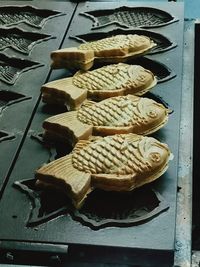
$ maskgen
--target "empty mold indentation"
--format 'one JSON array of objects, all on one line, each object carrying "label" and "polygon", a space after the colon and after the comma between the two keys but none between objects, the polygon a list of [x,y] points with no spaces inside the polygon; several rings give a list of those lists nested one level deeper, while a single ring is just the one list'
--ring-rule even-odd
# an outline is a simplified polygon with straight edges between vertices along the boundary
[{"label": "empty mold indentation", "polygon": [[6,140],[10,140],[15,138],[15,135],[11,133],[5,132],[7,131],[0,130],[0,142],[2,142]]},{"label": "empty mold indentation", "polygon": [[83,34],[82,35],[70,36],[70,38],[74,39],[79,42],[89,42],[94,41],[113,36],[118,35],[125,34],[125,35],[129,34],[133,34],[142,35],[146,36],[153,40],[156,45],[156,46],[151,49],[147,54],[153,54],[163,52],[174,48],[178,45],[170,40],[170,39],[163,35],[158,33],[146,30],[139,29],[127,30],[118,28],[114,30],[105,32],[95,32]]},{"label": "empty mold indentation", "polygon": [[71,209],[71,204],[66,196],[66,195],[55,190],[50,190],[44,191],[40,190],[35,186],[36,180],[34,179],[28,179],[30,180],[25,180],[17,181],[13,184],[14,186],[15,187],[24,193],[28,195],[32,202],[32,207],[27,224],[28,227],[33,226],[35,226],[50,220],[57,217],[62,214],[67,214],[68,209]]},{"label": "empty mold indentation", "polygon": [[0,90],[0,112],[8,106],[31,98],[32,97],[29,97],[25,96],[25,95],[10,91],[4,90]]},{"label": "empty mold indentation", "polygon": [[128,192],[109,192],[97,189],[90,193],[84,203],[81,209],[77,210],[72,206],[71,201],[66,195],[58,190],[49,187],[44,190],[37,187],[36,184],[36,179],[26,180],[16,181],[13,185],[22,192],[27,194],[32,201],[32,207],[27,224],[28,227],[36,226],[40,224],[48,221],[61,215],[67,216],[66,215],[70,214],[74,220],[81,222],[82,224],[90,227],[94,230],[110,226],[117,226],[126,227],[144,223],[159,215],[160,213],[165,211],[169,208],[168,204],[160,194],[148,186]]},{"label": "empty mold indentation", "polygon": [[23,22],[33,27],[40,28],[42,28],[48,19],[52,18],[56,16],[63,15],[61,12],[52,10],[45,9],[41,9],[31,6],[26,5],[22,6],[6,5],[8,6],[1,6],[0,9],[0,25],[4,26],[8,26],[21,23]]},{"label": "empty mold indentation", "polygon": [[112,24],[116,24],[122,27],[137,27],[150,28],[164,26],[170,23],[177,21],[178,19],[174,18],[172,15],[165,11],[159,9],[148,7],[132,7],[125,6],[114,9],[104,9],[85,12],[80,14],[91,18],[94,21],[93,28],[99,28],[108,25]]},{"label": "empty mold indentation", "polygon": [[0,50],[5,50],[3,49],[11,48],[15,50],[28,55],[33,48],[33,46],[40,42],[45,41],[51,38],[54,38],[49,35],[33,32],[29,32],[23,31],[17,28],[1,28],[0,31]]},{"label": "empty mold indentation", "polygon": [[169,206],[160,194],[150,187],[149,186],[145,186],[129,192],[110,192],[97,189],[90,193],[87,198],[80,210],[76,210],[72,213],[72,217],[95,230],[111,226],[117,226],[126,227],[145,223],[169,208]]},{"label": "empty mold indentation", "polygon": [[40,63],[14,57],[9,57],[4,54],[0,54],[0,80],[6,83],[10,84],[14,84],[16,80],[22,72],[28,71],[35,68],[43,66],[43,64],[40,64]]}]

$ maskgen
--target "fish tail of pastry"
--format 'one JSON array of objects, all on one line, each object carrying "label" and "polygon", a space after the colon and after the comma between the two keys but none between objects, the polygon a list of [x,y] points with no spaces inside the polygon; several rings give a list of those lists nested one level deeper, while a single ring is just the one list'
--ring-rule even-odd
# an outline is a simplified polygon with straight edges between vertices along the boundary
[{"label": "fish tail of pastry", "polygon": [[84,201],[88,193],[92,190],[91,185],[91,175],[88,173],[82,172],[74,168],[72,164],[72,160],[71,155],[67,155],[45,165],[38,169],[35,174],[35,178],[39,181],[40,187],[42,184],[45,189],[45,185],[50,185],[64,192],[67,196],[71,198],[73,204],[76,208],[80,208]]},{"label": "fish tail of pastry", "polygon": [[43,85],[41,89],[43,102],[50,104],[54,104],[63,105],[67,106],[68,110],[74,110],[78,108],[87,97],[87,90],[86,90],[79,88],[73,84],[72,78],[65,78],[53,81],[52,81]]},{"label": "fish tail of pastry", "polygon": [[94,62],[94,51],[92,50],[81,50],[75,47],[71,47],[73,48],[66,48],[54,51],[51,52],[51,58],[52,60],[51,67],[55,69],[59,69],[64,68],[88,70],[89,69],[93,66]]},{"label": "fish tail of pastry", "polygon": [[53,116],[47,119],[43,122],[43,127],[45,131],[44,136],[45,139],[55,140],[55,139],[59,140],[66,141],[73,146],[77,143],[78,140],[83,139],[88,139],[92,134],[93,127],[90,125],[85,124],[81,122],[81,121],[77,119],[77,111],[70,111],[72,112],[67,112]]}]

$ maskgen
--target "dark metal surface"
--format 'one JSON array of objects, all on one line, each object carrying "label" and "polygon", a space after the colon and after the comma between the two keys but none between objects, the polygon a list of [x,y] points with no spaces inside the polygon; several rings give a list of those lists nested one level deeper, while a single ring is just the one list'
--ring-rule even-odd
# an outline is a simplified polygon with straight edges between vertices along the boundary
[{"label": "dark metal surface", "polygon": [[23,75],[24,72],[27,72],[43,66],[45,65],[38,62],[35,62],[30,60],[18,58],[12,56],[10,57],[3,54],[0,54],[1,61],[0,64],[0,82],[6,83],[10,85],[11,85],[15,84],[18,78]]},{"label": "dark metal surface", "polygon": [[182,94],[180,133],[179,154],[178,186],[177,201],[176,235],[175,252],[175,261],[174,265],[182,267],[191,267],[191,248],[192,239],[191,235],[192,229],[192,157],[193,136],[192,132],[193,120],[193,97],[194,63],[194,21],[185,21],[184,34],[184,42],[183,67]]},{"label": "dark metal surface", "polygon": [[45,190],[38,189],[35,185],[37,179],[29,179],[27,180],[15,181],[14,186],[20,190],[28,196],[32,202],[32,209],[26,227],[34,227],[62,215],[66,215],[68,214],[76,221],[80,222],[94,230],[99,230],[108,227],[127,227],[142,224],[152,219],[169,208],[169,204],[163,199],[161,195],[149,186],[144,186],[136,190],[129,192],[106,192],[103,190],[96,190],[89,194],[80,210],[74,209],[69,198],[68,198],[58,190],[57,192],[54,188],[49,188]]},{"label": "dark metal surface", "polygon": [[[180,20],[180,21],[162,28],[156,29],[156,32],[164,34],[177,43],[178,47],[173,50],[157,55],[152,55],[150,58],[161,62],[171,69],[176,73],[177,77],[164,83],[160,84],[152,91],[160,96],[173,107],[174,112],[170,117],[168,125],[156,134],[157,138],[169,144],[175,156],[167,172],[161,179],[154,183],[155,188],[161,193],[170,204],[170,209],[148,223],[138,226],[124,228],[114,227],[94,231],[78,222],[74,221],[69,215],[65,215],[34,228],[27,228],[26,224],[31,206],[30,202],[26,195],[16,190],[13,186],[13,182],[23,179],[33,178],[35,170],[42,164],[49,159],[49,151],[44,149],[41,145],[30,138],[31,134],[35,131],[41,131],[41,127],[42,121],[52,113],[59,112],[50,110],[50,113],[41,102],[36,111],[33,122],[27,132],[27,136],[23,145],[17,161],[11,174],[0,203],[0,214],[3,215],[0,219],[0,231],[1,247],[4,249],[2,253],[12,252],[14,246],[19,248],[23,240],[26,244],[21,250],[30,250],[41,251],[41,246],[49,243],[55,245],[55,252],[48,248],[46,249],[51,253],[62,253],[57,248],[70,245],[67,254],[68,261],[79,261],[95,263],[96,262],[115,262],[115,263],[140,265],[144,266],[151,262],[152,266],[168,266],[173,263],[175,232],[176,202],[179,144],[179,129],[181,102],[182,64],[183,26],[183,12],[182,5],[177,4],[176,6],[158,4],[157,6],[169,12],[173,11]],[[74,41],[69,39],[69,35],[82,34],[89,31],[91,22],[77,13],[99,7],[102,3],[81,3],[75,15],[62,47],[69,47],[77,44]],[[64,70],[59,71],[54,71],[50,77],[50,80],[63,77],[69,74]],[[23,83],[27,84],[25,79],[21,79],[22,81],[20,93],[25,94],[25,89]],[[40,85],[43,81],[39,80],[33,88],[37,88],[38,96]],[[107,6],[119,6],[119,4],[109,2]],[[21,109],[22,118],[25,116],[24,105]],[[26,109],[33,111],[34,104],[29,108],[25,105]],[[7,121],[14,111],[10,112],[7,116]],[[24,126],[28,123],[27,116],[25,119]],[[16,108],[15,111],[20,111],[20,108]],[[22,134],[25,128],[21,128]],[[5,231],[5,223],[8,227]],[[61,16],[54,19],[61,19]],[[48,46],[48,50],[53,48]],[[78,25],[82,25],[81,29]],[[28,84],[32,84],[30,80]],[[36,95],[34,97],[36,101]]]},{"label": "dark metal surface", "polygon": [[200,133],[199,120],[200,112],[199,105],[200,93],[199,89],[200,87],[199,74],[200,76],[199,61],[200,55],[199,51],[200,43],[200,24],[196,22],[195,29],[195,51],[194,72],[194,131],[193,152],[193,226],[194,224],[193,233],[193,249],[196,250],[200,250],[200,236],[199,238],[200,230],[200,219],[199,198],[199,188],[200,184],[199,179],[199,166],[198,162],[199,158],[200,142],[200,137],[199,139]]},{"label": "dark metal surface", "polygon": [[7,28],[1,28],[0,31],[0,50],[4,51],[5,50],[9,49],[13,49],[18,51],[24,54],[28,54],[29,55],[33,48],[33,46],[45,40],[47,41],[51,38],[55,38],[56,37],[50,35],[42,34],[35,32],[28,32],[24,31],[19,28],[15,27],[11,27]]},{"label": "dark metal surface", "polygon": [[23,5],[24,6],[12,5],[12,2],[8,3],[5,5],[0,7],[0,14],[1,20],[0,24],[3,26],[8,27],[12,25],[14,25],[24,23],[31,26],[35,28],[41,28],[44,26],[48,19],[61,15],[62,12],[61,12],[54,10],[50,10],[47,8],[41,8],[43,7],[37,8],[37,6],[27,5],[27,4],[24,0]]},{"label": "dark metal surface", "polygon": [[[20,142],[23,138],[23,135],[25,131],[39,97],[41,85],[45,82],[50,71],[49,58],[50,50],[58,49],[62,40],[76,5],[72,3],[49,3],[34,1],[31,3],[38,9],[60,10],[61,16],[51,18],[44,24],[42,29],[37,29],[40,34],[46,34],[55,38],[46,41],[42,41],[33,47],[30,55],[23,55],[19,52],[21,51],[7,50],[2,55],[1,60],[8,59],[8,62],[15,66],[18,63],[21,68],[23,63],[35,61],[42,65],[40,68],[34,69],[21,73],[16,73],[18,77],[10,85],[1,80],[0,83],[1,90],[22,94],[27,97],[27,100],[22,102],[7,106],[0,115],[0,130],[5,130],[15,135],[15,139],[9,141],[9,140],[0,143],[0,192],[4,182],[7,181],[7,176],[18,147],[20,147]],[[20,22],[18,26],[27,33],[34,34],[36,29],[31,26]],[[0,6],[10,5],[9,4],[13,5],[15,2],[1,1]],[[16,5],[19,6],[25,6],[23,1],[18,1]]]}]

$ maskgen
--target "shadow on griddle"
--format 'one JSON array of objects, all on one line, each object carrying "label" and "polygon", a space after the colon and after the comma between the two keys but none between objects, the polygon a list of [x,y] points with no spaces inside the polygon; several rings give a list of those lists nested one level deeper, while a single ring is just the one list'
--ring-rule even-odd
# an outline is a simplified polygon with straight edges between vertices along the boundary
[{"label": "shadow on griddle", "polygon": [[50,104],[52,105],[46,104],[45,103],[42,107],[42,112],[48,115],[52,115],[51,116],[66,112],[68,111],[66,106],[57,105],[55,104],[56,105]]},{"label": "shadow on griddle", "polygon": [[78,221],[94,230],[97,230],[106,227],[125,227],[132,226],[144,223],[150,220],[161,213],[167,210],[169,206],[160,194],[153,189],[148,185],[130,192],[110,192],[97,189],[90,193],[80,210],[76,210],[72,205],[70,199],[63,193],[58,190],[50,188],[43,189],[37,188],[35,179],[16,181],[13,185],[21,191],[27,194],[32,201],[32,207],[26,227],[33,227],[46,222],[62,215],[64,216],[68,214],[76,221]]}]

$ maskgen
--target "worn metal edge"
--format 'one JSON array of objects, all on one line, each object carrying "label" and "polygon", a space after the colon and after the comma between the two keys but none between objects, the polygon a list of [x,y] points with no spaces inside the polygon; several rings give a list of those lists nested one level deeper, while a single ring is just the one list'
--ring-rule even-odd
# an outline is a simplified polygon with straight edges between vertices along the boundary
[{"label": "worn metal edge", "polygon": [[191,267],[191,251],[192,213],[192,161],[193,139],[192,128],[193,130],[193,92],[194,70],[193,72],[194,64],[194,21],[185,21],[184,38],[183,72],[182,87],[182,100],[180,130],[179,158],[178,181],[177,207],[176,230],[176,238],[175,249],[174,266],[179,267]]}]

